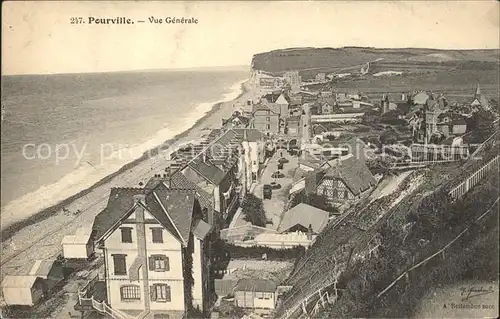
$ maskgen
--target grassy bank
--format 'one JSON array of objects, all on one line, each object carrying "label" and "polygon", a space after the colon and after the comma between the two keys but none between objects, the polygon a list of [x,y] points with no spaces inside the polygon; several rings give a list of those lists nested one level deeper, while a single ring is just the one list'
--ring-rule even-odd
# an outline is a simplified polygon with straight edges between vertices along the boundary
[{"label": "grassy bank", "polygon": [[[433,288],[468,280],[498,280],[498,201],[498,174],[492,174],[456,203],[450,203],[441,192],[430,194],[414,207],[406,219],[384,227],[380,231],[382,241],[376,257],[356,263],[343,274],[340,287],[344,289],[339,300],[330,308],[321,313],[320,318],[345,317],[380,317],[393,318],[412,317],[418,309],[422,298]],[[452,245],[446,252],[446,259],[436,257],[410,274],[409,283],[403,279],[398,282],[385,294],[377,299],[377,295],[405,270],[439,250],[468,226],[472,226],[468,232]],[[491,212],[480,224],[473,221],[491,207]]]}]

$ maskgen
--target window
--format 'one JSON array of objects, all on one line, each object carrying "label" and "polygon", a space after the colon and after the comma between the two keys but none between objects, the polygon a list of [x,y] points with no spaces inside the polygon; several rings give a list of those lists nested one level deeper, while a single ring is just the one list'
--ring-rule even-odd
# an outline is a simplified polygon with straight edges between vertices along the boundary
[{"label": "window", "polygon": [[169,286],[165,284],[156,284],[152,286],[151,291],[151,301],[170,302],[171,300],[171,291],[170,286]]},{"label": "window", "polygon": [[163,255],[152,255],[149,259],[149,270],[156,271],[169,271],[169,259],[167,256]]},{"label": "window", "polygon": [[153,243],[163,243],[163,235],[162,228],[151,228],[152,232],[152,239]]},{"label": "window", "polygon": [[266,126],[267,130],[270,130],[271,127],[268,123]]},{"label": "window", "polygon": [[270,122],[270,117],[266,117],[266,122]]},{"label": "window", "polygon": [[126,255],[122,255],[118,254],[116,255],[112,255],[113,259],[114,269],[114,274],[117,275],[125,275],[127,274],[126,269]]},{"label": "window", "polygon": [[122,286],[120,289],[121,299],[124,300],[140,300],[141,298],[140,287],[136,285],[128,285],[126,286]]},{"label": "window", "polygon": [[132,243],[132,228],[128,227],[122,227],[121,230],[121,239],[122,243]]},{"label": "window", "polygon": [[348,199],[349,195],[349,194],[348,190],[344,190],[344,198],[347,199]]}]

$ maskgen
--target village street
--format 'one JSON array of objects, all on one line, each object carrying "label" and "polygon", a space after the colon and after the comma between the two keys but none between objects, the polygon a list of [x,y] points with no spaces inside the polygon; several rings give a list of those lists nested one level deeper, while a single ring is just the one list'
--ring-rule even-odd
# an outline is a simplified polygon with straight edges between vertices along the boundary
[{"label": "village street", "polygon": [[[288,193],[292,183],[294,173],[298,166],[298,157],[289,155],[286,150],[277,150],[273,156],[269,159],[268,163],[259,179],[259,183],[257,183],[253,189],[252,193],[259,198],[263,200],[264,209],[266,213],[266,218],[273,223],[265,226],[268,228],[276,230],[279,226],[282,216],[284,207],[288,199]],[[275,182],[281,185],[281,189],[273,189],[272,195],[272,199],[263,199],[263,186],[270,183]],[[244,220],[244,215],[239,208],[239,212],[235,214],[234,219],[231,224],[230,228],[238,227],[246,225],[251,225],[251,223]],[[282,157],[286,158],[290,162],[284,164],[284,169],[279,171],[286,176],[283,178],[273,178],[271,175],[278,170],[278,160]]]},{"label": "village street", "polygon": [[[284,207],[288,199],[288,193],[292,183],[294,171],[298,166],[298,158],[295,156],[290,156],[286,150],[276,150],[275,154],[270,159],[267,166],[260,177],[260,183],[255,188],[253,192],[257,197],[262,198],[263,196],[263,185],[275,182],[281,185],[281,189],[273,189],[272,198],[263,200],[264,207],[267,219],[272,221],[272,225],[267,225],[268,228],[277,229],[281,221]],[[285,178],[273,178],[272,174],[278,170],[278,160],[282,157],[286,158],[290,162],[284,164],[284,169],[279,171],[284,174]]]},{"label": "village street", "polygon": [[301,132],[301,148],[309,141],[311,137],[310,122],[310,113],[309,104],[307,103],[303,105],[303,109],[304,113],[301,117],[301,121],[300,123],[301,127],[299,128],[299,132]]}]

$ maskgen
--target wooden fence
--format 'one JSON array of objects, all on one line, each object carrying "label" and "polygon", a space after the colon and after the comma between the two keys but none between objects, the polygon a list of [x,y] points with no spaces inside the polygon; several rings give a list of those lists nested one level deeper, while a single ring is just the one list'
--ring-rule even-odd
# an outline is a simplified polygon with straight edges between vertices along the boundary
[{"label": "wooden fence", "polygon": [[[302,315],[309,317],[306,307],[310,298],[317,294],[321,294],[321,290],[330,286],[338,279],[338,275],[334,276],[317,271],[299,288],[281,304],[292,304],[293,306],[287,308],[279,318],[290,318],[297,310],[302,309]],[[478,184],[481,179],[485,177],[488,172],[495,168],[499,160],[499,155],[498,155],[478,169],[457,186],[450,191],[450,195],[455,199],[461,197],[473,187]],[[443,253],[448,247],[465,233],[471,227],[469,226],[443,248],[428,258],[409,269],[399,277],[379,294],[378,297],[382,295],[392,287],[399,280],[408,276],[408,272],[417,268],[424,264],[429,260]],[[481,144],[468,160],[474,160],[474,156],[488,146],[495,144],[495,136],[498,136],[496,131],[491,137]],[[299,273],[300,269],[306,266],[307,262],[313,255],[310,255],[291,275],[288,281]],[[476,221],[481,220],[494,206],[498,202],[498,198],[491,208],[479,217]],[[397,209],[401,203],[399,203],[388,216],[389,219]],[[349,213],[335,223],[334,227],[350,214]],[[305,295],[305,298],[299,298]],[[321,278],[317,278],[319,274]]]},{"label": "wooden fence", "polygon": [[[444,251],[448,248],[464,234],[468,231],[470,227],[476,224],[474,223],[466,228],[447,244],[442,248],[427,258],[416,264],[404,272],[391,283],[383,290],[376,297],[379,298],[394,286],[397,282],[403,278],[409,278],[409,273],[414,270],[425,264],[432,259],[444,253]],[[496,199],[496,200],[488,210],[475,220],[476,223],[486,216],[490,212],[491,212],[498,202],[499,198]]]},{"label": "wooden fence", "polygon": [[479,168],[461,183],[452,189],[449,194],[453,200],[457,200],[469,191],[473,187],[479,183],[483,178],[487,176],[490,171],[494,171],[494,172],[498,171],[498,167],[499,161],[500,156],[498,155],[481,167]]}]

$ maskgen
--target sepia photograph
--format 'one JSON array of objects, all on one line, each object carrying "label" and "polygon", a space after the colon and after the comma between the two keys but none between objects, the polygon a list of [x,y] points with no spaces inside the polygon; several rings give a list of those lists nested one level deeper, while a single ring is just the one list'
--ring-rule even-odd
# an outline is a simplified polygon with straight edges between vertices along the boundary
[{"label": "sepia photograph", "polygon": [[6,1],[2,3],[1,104],[0,318],[224,319],[435,318],[499,318],[499,234],[500,2],[492,0],[462,1],[415,1]]}]

